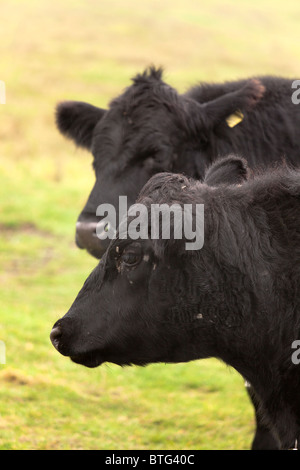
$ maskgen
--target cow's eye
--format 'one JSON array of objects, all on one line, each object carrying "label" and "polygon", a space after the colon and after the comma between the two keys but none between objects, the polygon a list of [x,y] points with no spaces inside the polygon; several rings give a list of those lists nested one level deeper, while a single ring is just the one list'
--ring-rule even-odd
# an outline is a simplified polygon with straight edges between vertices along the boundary
[{"label": "cow's eye", "polygon": [[140,262],[141,258],[141,254],[136,252],[132,252],[128,251],[129,252],[123,252],[123,254],[121,256],[121,261],[124,265],[129,266],[131,267],[136,265]]}]

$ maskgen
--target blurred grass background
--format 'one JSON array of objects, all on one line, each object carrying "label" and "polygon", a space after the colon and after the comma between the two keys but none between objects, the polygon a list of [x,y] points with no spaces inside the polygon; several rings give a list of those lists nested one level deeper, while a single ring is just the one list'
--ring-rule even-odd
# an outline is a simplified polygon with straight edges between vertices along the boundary
[{"label": "blurred grass background", "polygon": [[6,364],[0,366],[0,449],[249,449],[254,427],[253,411],[245,392],[242,379],[232,370],[213,359],[178,365],[154,365],[143,368],[122,369],[112,365],[90,370],[74,364],[58,354],[50,344],[49,335],[53,323],[66,312],[96,261],[74,246],[75,223],[94,181],[91,155],[76,148],[59,135],[54,126],[54,109],[57,102],[64,99],[83,100],[104,107],[130,83],[130,78],[150,64],[161,65],[165,68],[165,80],[181,92],[201,80],[225,80],[260,74],[274,74],[300,78],[300,4],[298,0],[240,0],[181,1],[93,0],[12,0],[1,4],[0,53],[0,79],[6,83],[6,105],[0,105],[0,339],[6,343]]}]

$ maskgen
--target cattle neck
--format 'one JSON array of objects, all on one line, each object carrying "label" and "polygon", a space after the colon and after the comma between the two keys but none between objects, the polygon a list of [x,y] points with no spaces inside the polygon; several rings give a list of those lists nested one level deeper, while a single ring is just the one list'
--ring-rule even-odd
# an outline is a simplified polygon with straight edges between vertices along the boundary
[{"label": "cattle neck", "polygon": [[[300,412],[299,407],[293,408],[289,398],[297,393],[299,389],[297,380],[290,387],[288,379],[283,384],[280,377],[280,372],[276,367],[275,363],[266,358],[257,356],[253,349],[242,355],[237,356],[237,350],[228,348],[225,354],[219,353],[218,357],[233,368],[250,383],[259,398],[260,407],[264,417],[267,422],[280,443],[281,448],[287,450],[299,450],[300,436],[300,429],[299,424]],[[253,362],[256,355],[258,360]]]}]

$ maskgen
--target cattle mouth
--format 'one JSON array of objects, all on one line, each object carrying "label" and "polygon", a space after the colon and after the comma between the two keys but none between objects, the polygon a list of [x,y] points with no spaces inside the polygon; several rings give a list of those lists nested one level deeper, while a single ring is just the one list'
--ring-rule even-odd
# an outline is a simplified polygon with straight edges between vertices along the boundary
[{"label": "cattle mouth", "polygon": [[79,249],[84,250],[90,255],[100,261],[106,251],[109,243],[105,240],[100,242],[104,242],[100,244],[98,239],[96,235],[94,236],[96,239],[94,243],[94,246],[85,246],[79,241],[77,237],[76,236],[75,243],[76,245]]},{"label": "cattle mouth", "polygon": [[71,356],[70,357],[71,361],[77,364],[79,364],[89,368],[95,368],[101,365],[104,361],[103,361],[98,357],[96,352],[90,352],[88,353],[84,353],[79,355]]},{"label": "cattle mouth", "polygon": [[87,253],[98,260],[100,260],[104,254],[106,250],[105,246],[104,248],[94,249],[86,249]]}]

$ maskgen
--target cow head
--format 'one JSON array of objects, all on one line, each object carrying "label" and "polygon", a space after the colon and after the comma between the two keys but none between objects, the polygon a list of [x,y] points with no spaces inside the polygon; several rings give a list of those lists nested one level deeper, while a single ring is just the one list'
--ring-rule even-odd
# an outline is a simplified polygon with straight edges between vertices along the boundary
[{"label": "cow head", "polygon": [[[117,236],[111,243],[101,261],[88,278],[67,314],[54,325],[50,336],[53,344],[61,354],[68,356],[75,362],[93,368],[104,362],[111,362],[121,365],[144,365],[151,362],[180,362],[208,356],[213,353],[215,342],[215,327],[220,328],[217,322],[215,312],[219,309],[226,310],[223,295],[220,301],[220,307],[212,289],[218,275],[217,266],[212,266],[213,257],[206,245],[198,252],[188,252],[183,249],[183,240],[170,240],[152,239],[136,240],[121,238]],[[205,199],[205,193],[215,191],[206,184],[196,183],[181,175],[176,174],[161,173],[152,177],[143,188],[138,202],[145,204],[150,209],[151,204],[195,201],[196,193],[199,202]],[[215,185],[232,183],[232,172],[236,177],[234,183],[241,184],[247,177],[245,162],[233,157],[215,165],[215,179],[213,167],[209,171],[209,176]],[[213,271],[213,282],[210,286],[210,275]],[[225,323],[225,312],[221,322]],[[199,345],[199,333],[202,338]],[[211,230],[208,222],[207,231]]]},{"label": "cow head", "polygon": [[57,125],[62,134],[72,139],[77,145],[85,148],[92,152],[94,159],[93,165],[95,170],[96,180],[87,202],[78,219],[76,231],[76,244],[96,257],[100,259],[108,245],[108,240],[98,238],[96,233],[97,223],[100,231],[107,230],[106,226],[101,227],[101,217],[96,215],[97,206],[104,203],[111,204],[115,207],[118,215],[119,195],[127,196],[129,206],[135,201],[142,187],[154,173],[165,172],[183,173],[201,180],[206,167],[214,158],[210,138],[212,132],[216,127],[225,122],[226,118],[237,110],[243,111],[252,107],[262,96],[264,89],[260,82],[254,79],[245,82],[241,89],[223,95],[215,99],[202,104],[186,95],[180,95],[162,80],[162,71],[151,68],[133,79],[133,84],[120,96],[112,101],[107,111],[85,103],[69,101],[60,103],[57,108]]}]

